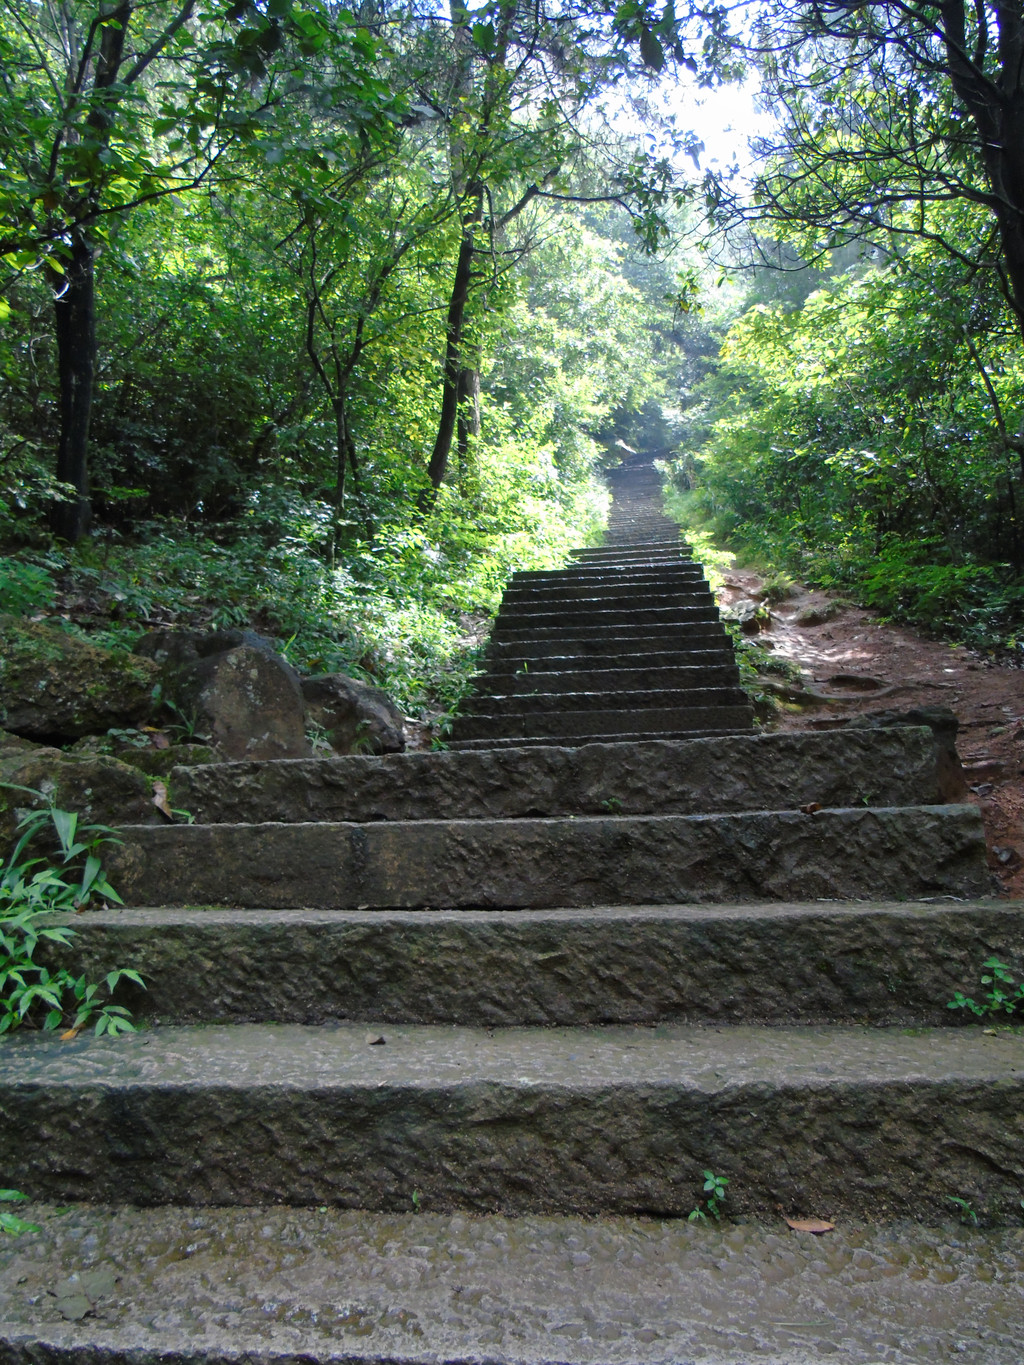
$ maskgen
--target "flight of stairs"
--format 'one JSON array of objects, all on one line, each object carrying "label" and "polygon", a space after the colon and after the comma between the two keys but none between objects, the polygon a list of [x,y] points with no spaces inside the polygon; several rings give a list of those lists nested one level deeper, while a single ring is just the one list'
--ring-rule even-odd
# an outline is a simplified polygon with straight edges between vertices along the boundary
[{"label": "flight of stairs", "polygon": [[[146,1028],[124,1039],[17,1036],[0,1041],[0,1184],[29,1193],[39,1232],[0,1241],[0,1360],[5,1365],[318,1365],[329,1362],[785,1362],[1018,1361],[1023,1244],[1024,1044],[1017,1032],[958,1027],[945,1003],[991,952],[1024,962],[1022,907],[992,900],[978,810],[942,803],[939,755],[927,728],[754,734],[714,607],[689,603],[699,572],[684,561],[655,504],[653,472],[625,471],[603,550],[581,551],[568,575],[516,577],[472,713],[489,726],[440,752],[178,769],[171,797],[196,823],[125,828],[110,873],[129,907],[77,916],[71,966],[94,974],[130,962],[150,983],[131,1000]],[[685,1221],[705,1204],[707,1172],[728,1178],[725,1223]],[[537,623],[548,581],[565,600],[564,625]],[[824,1238],[786,1228],[780,1214],[836,1220]],[[964,1209],[1011,1224],[1000,1231],[967,1230],[949,1219]],[[529,609],[521,640],[504,630],[520,601]],[[597,587],[633,605],[592,607]]]},{"label": "flight of stairs", "polygon": [[453,727],[450,747],[457,749],[610,742],[751,731],[753,713],[739,682],[734,655],[700,565],[684,555],[677,527],[661,512],[660,482],[653,465],[627,463],[615,472],[612,510],[603,548],[577,550],[572,567],[554,571],[516,573],[507,588],[489,642],[486,670]]}]

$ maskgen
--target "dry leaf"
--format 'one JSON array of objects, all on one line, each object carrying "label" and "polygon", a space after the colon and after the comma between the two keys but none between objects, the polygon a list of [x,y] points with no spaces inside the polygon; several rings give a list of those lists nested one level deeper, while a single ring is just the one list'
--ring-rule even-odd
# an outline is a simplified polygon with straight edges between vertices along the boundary
[{"label": "dry leaf", "polygon": [[167,735],[162,732],[153,732],[150,737],[150,741],[153,747],[159,750],[165,750],[171,747],[171,742]]},{"label": "dry leaf", "polygon": [[157,780],[154,784],[154,794],[152,798],[152,804],[169,820],[173,822],[174,818],[173,812],[169,805],[168,798],[168,794],[166,784]]},{"label": "dry leaf", "polygon": [[384,1036],[378,1033],[371,1032],[366,1034],[365,1039],[366,1043],[370,1045],[382,1045],[386,1043],[386,1040]]},{"label": "dry leaf", "polygon": [[74,1039],[78,1034],[80,1030],[77,1028],[69,1028],[60,1035],[60,1041],[69,1041]]},{"label": "dry leaf", "polygon": [[821,803],[811,802],[799,808],[802,813],[811,814],[815,813],[823,809]]},{"label": "dry leaf", "polygon": [[792,1230],[819,1234],[834,1230],[835,1224],[825,1220],[812,1218],[808,1219],[792,1219],[786,1216],[784,1220]]}]

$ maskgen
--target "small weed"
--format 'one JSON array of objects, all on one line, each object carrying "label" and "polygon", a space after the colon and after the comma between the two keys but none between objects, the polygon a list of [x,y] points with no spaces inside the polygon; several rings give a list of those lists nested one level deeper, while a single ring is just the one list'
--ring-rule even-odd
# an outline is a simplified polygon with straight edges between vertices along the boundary
[{"label": "small weed", "polygon": [[622,801],[616,797],[609,797],[601,802],[602,806],[612,814],[618,814],[622,809]]},{"label": "small weed", "polygon": [[703,1206],[699,1205],[692,1210],[688,1217],[688,1222],[706,1221],[709,1215],[717,1221],[721,1220],[721,1207],[726,1197],[726,1187],[730,1180],[726,1177],[718,1176],[706,1168],[703,1172],[704,1178],[703,1192],[708,1196]]},{"label": "small weed", "polygon": [[955,1206],[961,1221],[965,1226],[979,1226],[979,1216],[969,1201],[959,1196],[947,1196],[948,1201]]},{"label": "small weed", "polygon": [[[0,1233],[18,1236],[25,1232],[39,1232],[38,1226],[22,1219],[12,1212],[0,1208]],[[0,1203],[10,1203],[26,1201],[28,1197],[18,1191],[7,1189],[0,1189]]]},{"label": "small weed", "polygon": [[418,1189],[414,1189],[412,1193],[411,1200],[414,1211],[418,1214],[421,1210],[421,1194]]},{"label": "small weed", "polygon": [[983,964],[983,972],[980,978],[981,984],[989,988],[984,994],[980,1003],[957,989],[946,1008],[968,1010],[976,1016],[983,1018],[1002,1013],[1013,1015],[1024,1000],[1024,982],[1017,982],[1007,966],[994,956],[990,956]]}]

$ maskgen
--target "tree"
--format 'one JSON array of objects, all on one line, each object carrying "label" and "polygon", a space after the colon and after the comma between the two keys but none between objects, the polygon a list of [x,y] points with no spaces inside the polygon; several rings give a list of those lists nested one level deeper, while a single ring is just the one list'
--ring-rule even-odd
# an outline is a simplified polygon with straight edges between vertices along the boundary
[{"label": "tree", "polygon": [[[917,236],[937,241],[969,270],[993,269],[1024,336],[1024,14],[1020,0],[946,0],[936,5],[914,0],[793,0],[766,11],[749,51],[764,73],[766,97],[782,118],[782,134],[761,144],[769,165],[757,181],[750,205],[721,183],[711,188],[719,218],[766,223],[775,234],[799,242],[807,260],[848,239],[881,240],[896,251],[902,239]],[[936,222],[930,208],[943,202],[982,207],[994,221],[995,233],[980,233],[973,250],[964,251],[963,235]]]},{"label": "tree", "polygon": [[[301,0],[275,0],[265,11],[250,0],[222,0],[210,15],[196,16],[196,0],[141,4],[133,0],[67,0],[59,6],[0,0],[0,172],[0,255],[9,273],[0,290],[8,289],[23,271],[42,268],[53,291],[60,415],[56,475],[74,494],[55,507],[53,529],[69,542],[81,536],[89,516],[87,455],[96,366],[96,262],[98,253],[135,208],[158,197],[193,189],[209,177],[233,140],[255,136],[265,115],[278,104],[284,84],[271,62],[289,37],[301,53],[322,49],[329,33],[319,7],[304,8]],[[348,45],[358,67],[373,60],[374,47],[355,32]],[[348,83],[362,93],[361,71]]]}]

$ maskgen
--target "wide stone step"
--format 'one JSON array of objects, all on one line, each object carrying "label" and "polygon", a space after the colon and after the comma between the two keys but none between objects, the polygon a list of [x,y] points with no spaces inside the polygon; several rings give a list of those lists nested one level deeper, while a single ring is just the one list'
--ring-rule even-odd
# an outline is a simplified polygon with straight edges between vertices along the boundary
[{"label": "wide stone step", "polygon": [[576,591],[550,594],[505,594],[501,610],[501,619],[547,616],[555,612],[559,615],[617,611],[626,612],[631,616],[650,609],[685,608],[710,605],[713,599],[707,584],[700,582],[682,589],[669,587],[657,589],[647,585],[636,591],[625,590],[596,594],[582,588]]},{"label": "wide stone step", "polygon": [[452,1023],[482,1026],[703,1023],[857,1023],[948,1026],[974,1021],[945,1007],[957,988],[971,995],[992,944],[1010,963],[1024,961],[1024,904],[996,901],[955,903],[886,903],[639,907],[522,911],[378,911],[119,909],[73,916],[74,941],[49,955],[76,975],[100,979],[114,963],[130,964],[145,975],[147,990],[123,988],[119,997],[139,1019],[164,1023]]},{"label": "wide stone step", "polygon": [[555,589],[567,584],[590,584],[613,587],[618,585],[649,582],[662,583],[689,582],[706,578],[703,565],[681,560],[678,565],[664,565],[631,567],[577,566],[568,569],[537,571],[517,571],[510,581],[510,589]]},{"label": "wide stone step", "polygon": [[981,1028],[900,1030],[811,1026],[706,1028],[685,1026],[489,1030],[455,1026],[387,1025],[381,1035],[361,1025],[241,1025],[162,1028],[114,1039],[14,1036],[0,1050],[0,1138],[6,1182],[36,1199],[153,1204],[288,1204],[407,1211],[413,1203],[439,1210],[685,1215],[693,1208],[703,1168],[728,1177],[730,1212],[763,1215],[782,1209],[844,1217],[942,1217],[955,1196],[983,1209],[1018,1217],[1024,1134],[1024,1032],[988,1036]]},{"label": "wide stone step", "polygon": [[346,908],[500,908],[774,900],[919,898],[942,894],[973,898],[990,893],[983,828],[977,807],[946,807],[836,809],[685,816],[620,816],[507,820],[429,820],[406,822],[121,827],[122,842],[108,858],[110,879],[129,905],[155,904]]},{"label": "wide stone step", "polygon": [[753,712],[741,692],[740,698],[719,704],[699,705],[660,706],[655,703],[642,708],[633,705],[616,708],[616,697],[597,698],[592,706],[573,709],[569,701],[563,709],[535,709],[526,704],[531,699],[518,699],[524,703],[502,712],[462,713],[453,720],[452,739],[484,739],[492,736],[506,738],[545,738],[553,742],[627,731],[656,738],[667,732],[707,732],[750,731],[753,723]]},{"label": "wide stone step", "polygon": [[604,693],[659,689],[676,692],[701,684],[709,688],[734,687],[739,683],[739,670],[734,663],[711,665],[702,664],[670,668],[619,668],[596,669],[592,667],[573,671],[531,670],[515,672],[488,669],[474,684],[480,693],[486,690],[496,695],[529,695],[541,693]]},{"label": "wide stone step", "polygon": [[547,608],[565,603],[616,605],[622,603],[648,604],[645,599],[652,598],[663,603],[694,597],[707,597],[710,591],[707,581],[698,576],[668,582],[660,576],[637,581],[601,582],[587,581],[554,585],[510,587],[505,590],[502,609]]},{"label": "wide stone step", "polygon": [[714,708],[747,707],[746,694],[738,687],[719,686],[703,688],[694,687],[683,690],[656,689],[615,692],[610,691],[546,692],[503,694],[481,690],[468,699],[456,724],[456,729],[462,726],[463,719],[473,716],[510,717],[525,716],[530,717],[551,713],[573,713],[614,710],[642,712],[656,710],[660,713],[670,708],[680,711]]},{"label": "wide stone step", "polygon": [[[611,671],[621,666],[624,671],[668,670],[696,668],[705,669],[736,668],[734,651],[723,632],[713,638],[719,641],[719,648],[710,648],[711,640],[688,650],[666,651],[657,647],[662,639],[659,635],[646,642],[624,642],[624,651],[613,659],[585,654],[566,655],[557,653],[530,656],[518,655],[513,646],[489,647],[484,658],[487,676],[511,674],[528,676],[535,672],[586,672],[592,670]],[[644,652],[635,647],[641,643],[650,644],[650,652]]]},{"label": "wide stone step", "polygon": [[[432,1365],[452,1361],[499,1361],[511,1365],[651,1365],[651,1361],[797,1365],[826,1360],[914,1365],[957,1359],[977,1365],[1017,1365],[1020,1359],[1021,1235],[1019,1228],[973,1229],[948,1220],[931,1227],[845,1221],[825,1237],[790,1232],[782,1221],[693,1223],[682,1220],[445,1214],[433,1212],[417,1190],[419,1212],[377,1214],[331,1209],[30,1207],[40,1231],[0,1242],[0,1298],[5,1303],[0,1345],[6,1365],[135,1365],[160,1361],[172,1365],[357,1365]],[[92,1289],[96,1311],[78,1320],[59,1311],[75,1287]],[[684,1155],[692,1207],[704,1203],[703,1176]]]},{"label": "wide stone step", "polygon": [[530,610],[524,613],[513,610],[499,613],[493,628],[494,638],[504,639],[514,632],[526,629],[540,631],[547,629],[574,630],[590,627],[597,629],[613,629],[620,626],[631,627],[645,626],[649,631],[677,625],[718,622],[718,609],[708,595],[702,595],[702,600],[680,598],[678,602],[671,605],[649,605],[625,608],[592,607],[580,604],[547,611]]},{"label": "wide stone step", "polygon": [[795,809],[813,803],[828,807],[928,805],[942,803],[936,747],[930,729],[905,727],[896,729],[736,735],[718,739],[661,740],[580,748],[540,747],[496,752],[413,752],[381,756],[357,755],[321,759],[213,764],[174,769],[169,782],[171,806],[188,812],[199,824],[219,823],[393,821],[617,814],[677,814]]},{"label": "wide stone step", "polygon": [[616,744],[635,744],[649,741],[656,738],[666,740],[684,740],[700,738],[731,737],[745,732],[747,728],[726,727],[721,729],[709,728],[664,731],[620,730],[613,732],[590,733],[564,737],[554,740],[549,737],[520,737],[502,738],[496,737],[468,740],[449,740],[447,747],[451,750],[480,752],[489,750],[540,747],[557,743],[564,747],[577,747]]},{"label": "wide stone step", "polygon": [[530,647],[516,651],[527,657],[534,652],[538,655],[556,652],[563,654],[600,654],[610,657],[641,652],[655,645],[662,651],[685,649],[689,646],[706,648],[708,642],[718,645],[729,640],[724,626],[717,618],[703,621],[677,621],[669,625],[654,627],[646,624],[624,625],[606,628],[575,625],[555,628],[532,625],[502,631],[500,635],[492,634],[488,647],[488,653],[513,645]]}]

